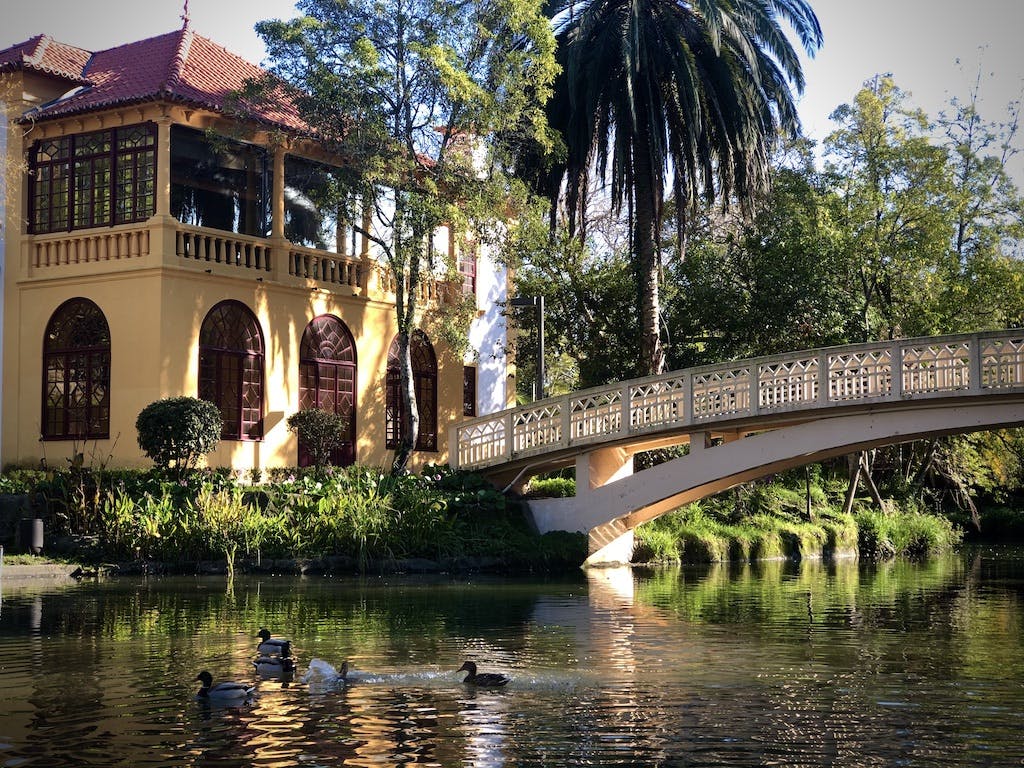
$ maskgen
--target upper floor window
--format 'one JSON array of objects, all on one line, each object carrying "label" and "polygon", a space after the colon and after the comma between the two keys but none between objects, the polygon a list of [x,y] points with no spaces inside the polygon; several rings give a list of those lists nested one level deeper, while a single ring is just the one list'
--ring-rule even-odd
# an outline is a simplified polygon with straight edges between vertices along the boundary
[{"label": "upper floor window", "polygon": [[463,385],[463,415],[470,417],[476,416],[477,410],[476,404],[477,376],[477,370],[475,366],[464,366]]},{"label": "upper floor window", "polygon": [[[419,428],[415,448],[419,450],[437,451],[437,363],[433,348],[425,333],[416,329],[410,338],[410,351],[413,373],[413,381],[419,418]],[[406,428],[403,416],[400,377],[399,340],[396,335],[389,349],[386,377],[386,446],[389,450],[398,448]]]},{"label": "upper floor window", "polygon": [[146,123],[41,140],[34,143],[30,152],[30,205],[29,218],[32,233],[37,234],[145,221],[155,210],[156,125]]},{"label": "upper floor window", "polygon": [[263,436],[263,389],[264,347],[262,334],[257,319],[245,305],[237,301],[225,300],[213,307],[202,323],[199,342],[199,397],[218,405],[223,419],[222,438],[230,440],[260,440]]},{"label": "upper floor window", "polygon": [[267,150],[260,147],[224,138],[211,141],[203,132],[178,125],[171,125],[171,213],[182,223],[261,237],[269,234],[272,177]]},{"label": "upper floor window", "polygon": [[62,304],[52,315],[45,331],[43,347],[43,396],[42,435],[44,439],[103,439],[109,437],[111,337],[108,324],[103,313],[96,304],[86,298],[73,298]]},{"label": "upper floor window", "polygon": [[362,206],[357,200],[343,193],[339,169],[300,157],[286,154],[284,165],[285,171],[284,192],[285,236],[293,244],[336,253],[356,259],[362,254],[362,239],[352,222],[362,217]]},{"label": "upper floor window", "polygon": [[458,263],[458,270],[463,279],[462,288],[462,293],[472,296],[476,295],[477,285],[477,247],[475,243],[466,243],[459,254]]}]

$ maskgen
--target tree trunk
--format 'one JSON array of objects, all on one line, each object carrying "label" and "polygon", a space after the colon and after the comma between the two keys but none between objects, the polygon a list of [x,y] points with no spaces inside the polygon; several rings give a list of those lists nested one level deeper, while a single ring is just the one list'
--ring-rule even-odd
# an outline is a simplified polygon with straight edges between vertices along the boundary
[{"label": "tree trunk", "polygon": [[847,457],[849,470],[849,483],[843,507],[843,514],[847,515],[851,514],[855,498],[861,472],[861,466],[859,454],[851,454]]},{"label": "tree trunk", "polygon": [[882,512],[888,514],[888,510],[880,493],[873,479],[866,452],[861,452],[860,459],[866,484],[873,499]]},{"label": "tree trunk", "polygon": [[415,382],[411,361],[410,346],[411,333],[407,330],[399,331],[399,369],[401,417],[401,436],[392,467],[392,472],[396,474],[404,472],[416,444],[419,428],[419,415],[416,401]]},{"label": "tree trunk", "polygon": [[[408,239],[402,234],[407,213],[401,194],[397,194],[395,217],[396,240],[395,245],[397,253],[393,270],[396,281],[396,306],[399,348],[399,388],[401,416],[401,436],[392,466],[392,473],[397,474],[404,472],[416,445],[419,429],[419,414],[416,400],[415,381],[412,365],[410,343],[415,324],[418,290],[421,274],[420,240],[414,227],[412,237]],[[407,265],[407,269],[401,269],[400,265]]]},{"label": "tree trunk", "polygon": [[640,302],[641,327],[640,366],[642,376],[661,373],[664,367],[664,351],[661,344],[660,329],[660,302],[658,277],[656,192],[653,186],[654,182],[648,147],[640,146],[634,150],[634,181],[633,185],[635,205],[633,227],[633,236]]}]

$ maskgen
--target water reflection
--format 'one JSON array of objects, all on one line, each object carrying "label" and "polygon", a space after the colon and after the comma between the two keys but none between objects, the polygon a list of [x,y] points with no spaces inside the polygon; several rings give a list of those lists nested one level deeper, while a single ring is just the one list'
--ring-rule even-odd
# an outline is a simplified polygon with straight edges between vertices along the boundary
[{"label": "water reflection", "polygon": [[[0,634],[0,766],[369,766],[409,764],[450,766],[703,765],[1005,765],[1024,759],[1019,723],[1024,712],[1024,559],[1019,551],[984,550],[922,564],[800,563],[772,562],[652,571],[601,570],[573,580],[539,584],[507,581],[244,579],[166,579],[5,589]],[[260,625],[292,637],[300,668],[295,681],[261,678],[251,666]],[[195,700],[195,673],[206,667],[219,679],[254,680],[259,695],[247,706],[206,706]],[[352,663],[356,684],[318,687],[300,677],[312,659]],[[466,658],[513,677],[507,688],[497,691],[469,689],[455,671]]]}]

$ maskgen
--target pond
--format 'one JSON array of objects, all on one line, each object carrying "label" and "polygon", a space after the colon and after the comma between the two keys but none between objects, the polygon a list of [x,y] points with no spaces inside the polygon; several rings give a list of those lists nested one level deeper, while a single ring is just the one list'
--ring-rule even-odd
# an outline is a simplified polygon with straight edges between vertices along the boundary
[{"label": "pond", "polygon": [[[924,563],[778,562],[651,571],[600,570],[563,581],[386,577],[358,579],[276,577],[130,579],[62,585],[12,581],[0,584],[0,766],[155,766],[763,766],[1008,766],[1024,762],[1024,549],[973,549]],[[252,665],[258,628],[291,638],[299,667],[293,680],[259,679]],[[216,679],[254,683],[258,693],[238,706],[197,701],[195,675],[205,668]],[[513,678],[502,690],[472,689],[455,672],[466,659]],[[339,667],[347,659],[356,682],[343,687],[320,675],[303,682],[309,668]]]}]

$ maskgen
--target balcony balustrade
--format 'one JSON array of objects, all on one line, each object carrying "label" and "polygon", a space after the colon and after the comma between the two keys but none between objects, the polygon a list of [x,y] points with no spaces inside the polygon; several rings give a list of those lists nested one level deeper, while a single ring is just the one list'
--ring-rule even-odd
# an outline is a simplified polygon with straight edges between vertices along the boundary
[{"label": "balcony balustrade", "polygon": [[[196,270],[221,276],[257,278],[266,283],[317,289],[346,296],[363,296],[382,301],[393,301],[397,284],[389,269],[374,261],[297,246],[290,243],[163,220],[155,219],[145,223],[40,235],[27,235],[24,239],[23,279],[42,280],[160,266]],[[442,303],[459,292],[459,285],[446,280],[426,279],[418,287],[418,298],[423,305]]]}]

